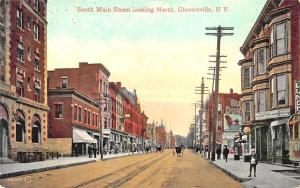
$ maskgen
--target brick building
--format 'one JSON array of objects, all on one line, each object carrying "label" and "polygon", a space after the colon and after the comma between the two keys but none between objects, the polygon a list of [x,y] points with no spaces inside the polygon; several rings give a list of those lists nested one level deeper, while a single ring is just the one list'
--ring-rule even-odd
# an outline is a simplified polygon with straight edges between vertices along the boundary
[{"label": "brick building", "polygon": [[120,82],[115,83],[110,81],[109,86],[109,93],[111,98],[112,104],[112,130],[111,128],[112,138],[113,144],[118,144],[119,148],[121,152],[125,151],[129,149],[127,145],[128,139],[128,134],[125,130],[124,123],[124,113],[123,104],[124,96],[122,87]]},{"label": "brick building", "polygon": [[[281,162],[285,163],[288,159],[289,150],[288,146],[289,142],[288,128],[286,125],[291,115],[295,113],[295,82],[300,80],[300,59],[299,42],[300,7],[300,3],[296,0],[267,0],[266,3],[249,33],[241,48],[241,52],[245,57],[237,63],[241,66],[242,99],[241,97],[242,117],[244,132],[248,134],[248,141],[251,142],[251,147],[256,149],[260,160],[265,161]],[[291,133],[298,133],[299,126],[295,126],[295,130],[291,129]],[[290,138],[299,140],[299,135],[293,134]]]},{"label": "brick building", "polygon": [[[83,94],[96,101],[100,105],[101,109],[100,113],[98,112],[100,120],[99,125],[102,125],[103,131],[103,143],[105,151],[108,151],[110,148],[109,142],[111,135],[111,102],[108,91],[109,89],[108,79],[111,73],[101,63],[89,64],[86,62],[79,63],[79,68],[68,68],[56,69],[52,71],[48,71],[48,78],[49,90],[61,88],[62,89],[74,89]],[[98,150],[99,150],[100,144],[98,139],[96,136]],[[52,132],[56,130],[54,129],[49,131]],[[50,110],[52,111],[55,109],[51,108]],[[56,131],[62,131],[61,129]],[[52,134],[58,134],[57,132]]]},{"label": "brick building", "polygon": [[147,132],[146,130],[147,134],[147,138],[149,139],[150,143],[149,145],[153,148],[155,147],[156,143],[156,132],[155,123],[154,121],[150,124],[149,122],[147,125]]},{"label": "brick building", "polygon": [[156,126],[156,144],[161,146],[164,147],[166,146],[167,140],[167,134],[166,129],[162,121],[160,124],[161,125]]},{"label": "brick building", "polygon": [[[60,88],[56,89],[48,89],[48,103],[50,108],[49,117],[49,140],[51,144],[53,138],[65,138],[61,140],[60,145],[68,145],[69,147],[64,150],[60,150],[60,148],[57,148],[61,154],[68,155],[73,155],[77,153],[79,155],[87,155],[88,144],[95,144],[99,143],[100,138],[99,127],[99,106],[98,102],[85,94],[75,89],[65,88]],[[53,143],[59,143],[58,141]]]},{"label": "brick building", "polygon": [[141,149],[145,146],[144,142],[147,134],[147,122],[148,118],[145,114],[145,113],[141,111],[141,109],[137,94],[135,89],[133,93],[129,91],[124,87],[123,88],[124,99],[123,102],[124,109],[125,125],[125,132],[128,133],[128,145],[132,148]]},{"label": "brick building", "polygon": [[0,156],[16,159],[18,151],[30,151],[47,149],[47,114],[48,110],[47,101],[47,85],[46,38],[47,28],[46,13],[47,1],[43,0],[27,1],[23,0],[5,1],[0,1],[0,95],[1,100],[0,105]]},{"label": "brick building", "polygon": [[[241,131],[241,127],[240,104],[240,94],[236,93],[234,93],[232,89],[230,89],[230,93],[219,93],[218,116],[218,121],[216,131],[216,141],[218,144],[227,145],[232,148],[234,145],[234,136],[240,132]],[[205,115],[206,115],[205,119],[206,121],[205,126],[206,124],[206,129],[209,130],[209,126],[213,126],[214,121],[213,116],[213,101],[212,94],[209,99],[206,102],[206,110],[207,108]],[[205,142],[204,146],[208,144],[208,138],[206,137],[203,142]]]}]

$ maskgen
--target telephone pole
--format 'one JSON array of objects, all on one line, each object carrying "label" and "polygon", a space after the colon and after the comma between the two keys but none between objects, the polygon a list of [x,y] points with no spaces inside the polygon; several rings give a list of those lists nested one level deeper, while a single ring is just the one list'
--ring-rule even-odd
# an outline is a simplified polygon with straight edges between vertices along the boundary
[{"label": "telephone pole", "polygon": [[220,60],[220,53],[221,37],[224,36],[231,36],[234,34],[232,33],[224,33],[221,31],[228,30],[232,30],[235,28],[231,27],[221,27],[220,25],[217,27],[207,27],[206,30],[210,30],[217,31],[216,33],[206,33],[206,35],[210,35],[217,36],[217,46],[216,59],[215,78],[215,82],[214,99],[214,103],[213,107],[214,111],[214,126],[212,132],[213,132],[212,143],[212,155],[211,160],[214,161],[215,161],[215,157],[216,139],[216,131],[218,120],[218,104],[219,98],[218,100],[219,90],[219,86]]}]

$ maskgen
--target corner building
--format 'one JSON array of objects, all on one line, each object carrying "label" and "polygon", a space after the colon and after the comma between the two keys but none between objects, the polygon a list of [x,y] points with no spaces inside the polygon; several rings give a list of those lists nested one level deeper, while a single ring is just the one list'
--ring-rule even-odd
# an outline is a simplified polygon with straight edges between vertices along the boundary
[{"label": "corner building", "polygon": [[49,109],[47,105],[47,84],[46,80],[47,76],[46,49],[46,37],[47,29],[46,12],[47,0],[34,0],[30,1],[20,0],[2,0],[0,4],[0,97],[0,157],[17,160],[19,152],[41,151],[47,149],[47,114]]},{"label": "corner building", "polygon": [[299,80],[300,74],[299,70],[300,66],[299,34],[300,24],[300,3],[296,0],[267,0],[267,1],[261,12],[240,50],[245,57],[237,63],[241,66],[241,81],[242,91],[241,98],[242,122],[244,133],[248,135],[247,138],[251,143],[251,148],[255,148],[259,156],[259,160],[284,163],[288,162],[289,146],[289,136],[287,123],[291,115],[295,113],[295,81]]}]

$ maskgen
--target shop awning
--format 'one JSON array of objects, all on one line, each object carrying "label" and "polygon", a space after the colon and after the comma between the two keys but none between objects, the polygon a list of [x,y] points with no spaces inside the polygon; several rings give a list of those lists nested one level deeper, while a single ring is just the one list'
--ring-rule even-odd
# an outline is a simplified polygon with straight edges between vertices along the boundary
[{"label": "shop awning", "polygon": [[96,143],[97,141],[89,135],[86,131],[78,129],[73,129],[73,143]]},{"label": "shop awning", "polygon": [[272,127],[284,124],[284,125],[288,122],[288,118],[285,119],[284,119],[273,121],[271,123],[271,127]]}]

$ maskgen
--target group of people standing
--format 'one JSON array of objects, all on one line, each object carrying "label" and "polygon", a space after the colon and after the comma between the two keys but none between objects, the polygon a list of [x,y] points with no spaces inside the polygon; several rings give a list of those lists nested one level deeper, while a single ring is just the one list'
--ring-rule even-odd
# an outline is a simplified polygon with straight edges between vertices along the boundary
[{"label": "group of people standing", "polygon": [[89,158],[93,158],[92,157],[93,154],[95,159],[96,158],[96,154],[97,150],[95,145],[91,144],[89,144],[88,147],[88,152]]}]

